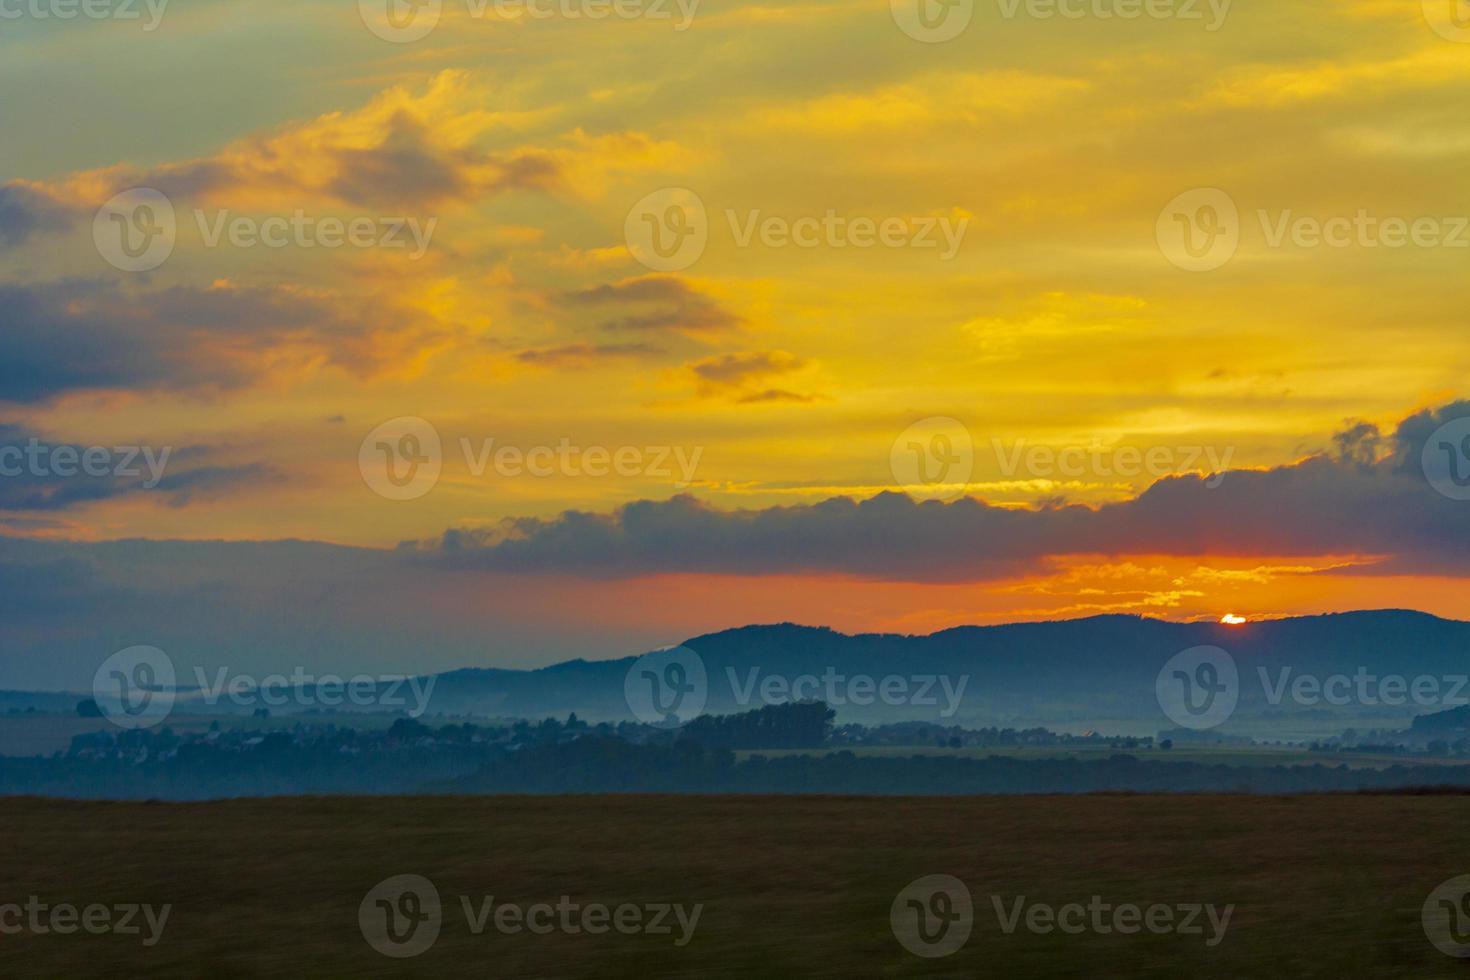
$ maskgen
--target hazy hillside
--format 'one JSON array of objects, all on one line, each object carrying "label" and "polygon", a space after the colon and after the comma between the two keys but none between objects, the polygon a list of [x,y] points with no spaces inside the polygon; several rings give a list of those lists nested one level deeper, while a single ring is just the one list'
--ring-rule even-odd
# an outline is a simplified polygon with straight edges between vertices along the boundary
[{"label": "hazy hillside", "polygon": [[[903,677],[915,701],[929,677],[928,704],[836,705],[841,721],[949,718],[972,721],[1125,722],[1144,727],[1169,725],[1156,700],[1155,683],[1161,669],[1177,652],[1205,644],[1227,650],[1238,664],[1241,683],[1236,723],[1316,716],[1329,728],[1338,719],[1409,717],[1451,705],[1378,704],[1352,693],[1350,704],[1300,703],[1289,695],[1273,706],[1265,695],[1272,686],[1307,675],[1324,681],[1333,675],[1438,679],[1441,695],[1453,694],[1457,678],[1470,673],[1470,623],[1443,620],[1417,612],[1373,611],[1252,623],[1240,628],[1211,623],[1178,624],[1127,616],[1107,616],[1068,621],[958,628],[926,636],[868,634],[849,636],[827,629],[790,625],[751,626],[693,638],[683,644],[702,658],[708,674],[708,711],[723,712],[760,706],[762,683],[773,676],[788,684],[801,676],[836,676],[840,691],[855,677]],[[572,712],[594,719],[630,717],[622,684],[634,657],[613,661],[573,661],[534,671],[462,670],[438,676],[431,711],[534,716]]]}]

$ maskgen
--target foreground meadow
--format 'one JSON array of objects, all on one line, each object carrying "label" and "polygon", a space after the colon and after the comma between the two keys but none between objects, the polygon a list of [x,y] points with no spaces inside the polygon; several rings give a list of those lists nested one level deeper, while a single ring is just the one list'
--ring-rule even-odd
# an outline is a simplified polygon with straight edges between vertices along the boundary
[{"label": "foreground meadow", "polygon": [[[956,798],[690,797],[285,798],[185,805],[85,803],[20,799],[0,800],[0,904],[171,908],[162,930],[97,934],[25,929],[0,936],[2,976],[405,976],[459,973],[508,977],[625,976],[1227,976],[1452,976],[1464,970],[1427,939],[1420,910],[1437,885],[1470,871],[1470,799],[1450,796],[1192,797],[1093,796]],[[970,938],[951,955],[927,959],[907,951],[895,936],[890,913],[906,885],[930,875],[949,875],[969,889],[974,909]],[[1170,907],[1233,907],[1226,930],[1150,932],[1032,930],[1026,922],[1095,896],[1109,906]],[[437,938],[411,959],[383,955],[366,939],[363,926],[380,908],[423,915],[423,906],[369,895],[380,882],[399,875],[418,875],[433,883],[441,903]],[[540,905],[637,907],[646,926],[659,906],[681,907],[686,922],[666,914],[671,929],[533,930],[500,909]],[[1004,920],[1019,908],[1024,916],[1008,934]]]}]

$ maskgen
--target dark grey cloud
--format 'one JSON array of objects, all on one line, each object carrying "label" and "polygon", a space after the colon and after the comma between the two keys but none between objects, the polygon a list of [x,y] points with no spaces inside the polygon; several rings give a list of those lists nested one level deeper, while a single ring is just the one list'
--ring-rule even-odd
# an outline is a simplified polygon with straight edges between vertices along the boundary
[{"label": "dark grey cloud", "polygon": [[60,512],[104,500],[149,493],[165,505],[176,508],[283,478],[276,470],[264,463],[230,464],[212,462],[219,450],[206,446],[175,447],[103,444],[87,445],[43,439],[21,427],[0,422],[0,514]]},{"label": "dark grey cloud", "polygon": [[769,379],[803,370],[811,365],[810,361],[783,351],[753,351],[723,354],[692,363],[689,368],[696,378],[701,396],[729,396],[738,404],[765,404],[781,402],[808,403],[816,401],[818,396],[768,385]]},{"label": "dark grey cloud", "polygon": [[9,183],[0,186],[0,249],[24,244],[34,233],[66,229],[71,221],[71,216],[65,208],[49,198],[21,184]]},{"label": "dark grey cloud", "polygon": [[546,348],[526,349],[516,353],[515,358],[524,363],[552,367],[583,367],[610,360],[656,356],[662,353],[661,349],[653,345],[640,343],[614,344],[600,344],[578,343]]},{"label": "dark grey cloud", "polygon": [[256,676],[299,668],[350,676],[360,673],[427,674],[474,665],[529,665],[560,661],[595,649],[609,657],[633,654],[667,640],[656,632],[629,637],[624,626],[600,624],[594,641],[584,629],[548,629],[545,619],[525,615],[528,604],[520,582],[490,575],[477,602],[430,617],[383,617],[390,599],[406,608],[426,608],[442,601],[445,589],[456,587],[463,573],[428,568],[395,552],[297,541],[251,542],[129,540],[88,543],[0,536],[0,689],[88,690],[97,667],[113,652],[141,643],[166,651],[185,683],[196,683],[196,668],[213,677],[218,669]]},{"label": "dark grey cloud", "polygon": [[698,334],[732,329],[743,325],[743,318],[721,306],[716,300],[700,292],[686,281],[678,277],[653,275],[620,281],[570,293],[564,298],[572,306],[639,307],[663,307],[629,312],[602,323],[603,328],[621,331],[677,331]]},{"label": "dark grey cloud", "polygon": [[778,402],[789,402],[806,404],[817,401],[817,396],[781,389],[773,388],[742,395],[736,401],[741,404],[762,404]]},{"label": "dark grey cloud", "polygon": [[753,352],[728,353],[705,359],[690,365],[691,370],[700,378],[713,383],[727,385],[739,385],[748,381],[765,378],[802,369],[809,363],[803,359],[781,351],[755,351]]},{"label": "dark grey cloud", "polygon": [[1265,471],[1231,471],[1216,484],[1194,475],[1161,480],[1134,500],[1096,508],[1059,502],[1033,509],[999,508],[970,497],[949,503],[916,501],[890,492],[862,501],[836,497],[816,504],[721,512],[688,495],[661,502],[640,501],[603,514],[570,511],[554,518],[511,519],[491,529],[451,530],[425,549],[432,560],[450,565],[513,572],[545,572],[614,577],[676,572],[744,574],[825,573],[919,581],[981,580],[1043,570],[1058,556],[1162,554],[1188,556],[1379,556],[1378,572],[1462,575],[1470,569],[1470,503],[1449,499],[1432,488],[1417,460],[1425,438],[1447,419],[1470,415],[1470,402],[1406,419],[1370,462],[1360,450],[1374,439],[1354,427],[1338,443],[1340,451]]},{"label": "dark grey cloud", "polygon": [[[270,367],[266,354],[273,343],[288,341],[316,344],[329,362],[353,371],[371,371],[380,352],[367,339],[386,314],[381,310],[336,309],[324,299],[285,289],[175,287],[151,293],[135,293],[103,280],[65,280],[39,285],[0,285],[0,402],[36,403],[70,391],[122,389],[231,389],[251,384]],[[394,322],[395,330],[431,329]]]},{"label": "dark grey cloud", "polygon": [[[268,141],[252,144],[249,152],[176,163],[129,175],[124,186],[149,186],[178,201],[207,197],[227,201],[233,192],[266,184],[276,190],[300,194],[304,206],[321,193],[347,204],[382,211],[414,213],[449,202],[472,201],[486,195],[516,190],[553,191],[562,181],[561,169],[553,156],[531,149],[502,155],[466,148],[447,148],[436,144],[425,124],[410,113],[401,111],[391,119],[381,141],[370,147],[329,146],[320,150],[321,165],[305,171],[282,165]],[[321,183],[317,175],[323,173],[330,175]]]}]

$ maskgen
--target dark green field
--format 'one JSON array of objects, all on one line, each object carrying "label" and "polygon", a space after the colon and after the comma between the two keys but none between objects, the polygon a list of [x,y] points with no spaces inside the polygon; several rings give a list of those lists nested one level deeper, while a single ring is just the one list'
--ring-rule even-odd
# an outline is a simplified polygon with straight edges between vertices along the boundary
[{"label": "dark green field", "polygon": [[[1419,911],[1431,889],[1470,870],[1470,797],[1147,797],[893,799],[685,797],[285,799],[187,805],[0,800],[0,902],[173,904],[158,945],[144,949],[140,936],[0,934],[0,976],[482,976],[507,977],[758,976],[1337,976],[1464,976],[1466,964],[1437,952],[1425,936]],[[1106,903],[1236,905],[1227,933],[1214,949],[1201,936],[1002,933],[990,896],[1061,905],[1099,895]],[[674,935],[470,933],[459,898],[489,896],[524,906],[568,896],[577,904],[703,903],[691,942],[677,949]],[[949,874],[966,883],[975,900],[974,932],[965,946],[948,958],[925,960],[904,951],[890,930],[889,905],[908,882],[930,874]],[[359,927],[358,906],[375,883],[397,874],[421,874],[437,885],[445,912],[438,942],[414,959],[390,959],[370,948]]]}]

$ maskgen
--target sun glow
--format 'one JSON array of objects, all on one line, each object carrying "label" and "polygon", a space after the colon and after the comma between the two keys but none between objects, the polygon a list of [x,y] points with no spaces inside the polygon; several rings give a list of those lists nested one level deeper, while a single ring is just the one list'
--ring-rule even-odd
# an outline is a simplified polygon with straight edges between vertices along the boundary
[{"label": "sun glow", "polygon": [[1245,624],[1248,621],[1243,617],[1232,613],[1228,613],[1222,617],[1220,621],[1222,624],[1234,626]]}]

